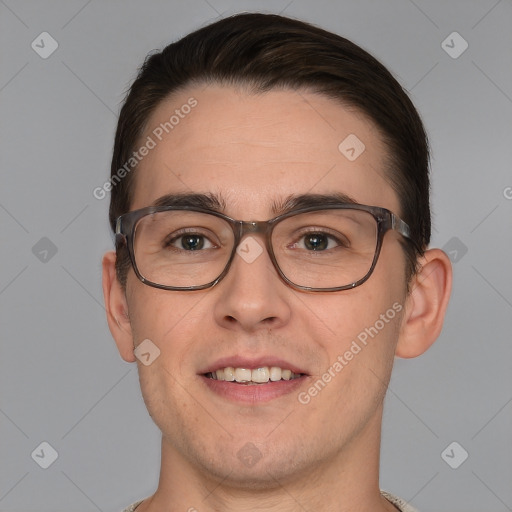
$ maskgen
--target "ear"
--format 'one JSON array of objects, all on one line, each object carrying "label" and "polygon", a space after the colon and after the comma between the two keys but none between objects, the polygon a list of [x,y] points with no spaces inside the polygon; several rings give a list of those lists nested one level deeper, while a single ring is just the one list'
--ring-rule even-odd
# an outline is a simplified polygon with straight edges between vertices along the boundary
[{"label": "ear", "polygon": [[409,293],[406,300],[405,311],[396,350],[396,356],[404,358],[410,358],[418,356],[425,352],[434,342],[438,337],[441,331],[452,287],[452,267],[448,256],[441,249],[429,249],[419,261],[421,268],[417,274],[411,280]]},{"label": "ear", "polygon": [[122,288],[117,278],[115,266],[116,258],[116,252],[110,251],[103,256],[102,265],[103,270],[102,275],[102,282],[105,306],[109,328],[122,358],[128,362],[135,362],[132,330],[128,315],[128,307],[125,292]]}]

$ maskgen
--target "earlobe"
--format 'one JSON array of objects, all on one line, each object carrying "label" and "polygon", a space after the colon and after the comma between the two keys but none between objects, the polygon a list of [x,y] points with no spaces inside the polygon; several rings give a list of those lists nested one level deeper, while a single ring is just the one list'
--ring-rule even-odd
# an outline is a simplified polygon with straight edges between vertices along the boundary
[{"label": "earlobe", "polygon": [[452,283],[452,266],[448,257],[441,249],[430,249],[425,252],[424,256],[420,259],[421,269],[412,279],[410,286],[410,291],[406,300],[406,305],[398,342],[396,349],[396,356],[404,358],[417,357],[426,351],[438,337],[441,331],[450,296]]},{"label": "earlobe", "polygon": [[123,359],[128,362],[134,362],[135,358],[133,350],[133,339],[131,326],[128,314],[128,307],[125,293],[120,284],[117,278],[115,269],[116,255],[115,251],[109,251],[103,256],[102,265],[102,283],[107,320],[110,331],[115,341],[120,354]]}]

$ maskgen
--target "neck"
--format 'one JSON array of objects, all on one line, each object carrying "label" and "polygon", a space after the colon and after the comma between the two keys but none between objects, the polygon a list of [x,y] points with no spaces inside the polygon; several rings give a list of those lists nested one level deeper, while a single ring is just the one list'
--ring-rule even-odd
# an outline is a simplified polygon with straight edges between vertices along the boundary
[{"label": "neck", "polygon": [[195,465],[176,449],[173,443],[163,437],[160,479],[158,488],[154,495],[146,500],[138,507],[136,512],[173,512],[178,511],[201,512],[212,512],[220,510],[224,512],[296,512],[306,510],[320,510],[328,512],[351,512],[372,510],[372,512],[396,511],[395,507],[380,496],[378,476],[382,409],[380,408],[364,429],[341,450],[333,454],[331,458],[304,470],[292,472],[285,478],[276,479],[272,475],[272,468],[268,467],[268,480],[266,485],[259,485],[255,489],[249,482],[244,486],[237,481],[232,481],[229,467],[224,478],[213,478],[211,474]]}]

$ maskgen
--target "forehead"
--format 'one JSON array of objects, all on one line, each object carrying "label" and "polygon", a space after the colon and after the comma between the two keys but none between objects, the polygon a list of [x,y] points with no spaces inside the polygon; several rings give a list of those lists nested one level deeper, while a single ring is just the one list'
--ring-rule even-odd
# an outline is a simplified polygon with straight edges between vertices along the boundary
[{"label": "forehead", "polygon": [[132,210],[155,203],[162,196],[174,193],[208,193],[217,195],[225,199],[226,213],[241,218],[262,218],[267,217],[272,205],[291,195],[342,193],[361,203],[382,206],[398,212],[398,199],[385,177],[387,153],[375,125],[360,113],[324,96],[307,91],[275,90],[260,94],[255,94],[233,87],[210,86],[190,88],[168,98],[158,106],[149,119],[140,142],[152,147],[138,164],[135,174]]}]

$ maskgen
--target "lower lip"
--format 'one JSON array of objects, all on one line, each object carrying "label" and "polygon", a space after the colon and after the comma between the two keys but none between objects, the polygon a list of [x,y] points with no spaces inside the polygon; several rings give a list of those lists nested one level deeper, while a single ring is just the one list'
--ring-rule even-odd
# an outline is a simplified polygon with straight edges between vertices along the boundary
[{"label": "lower lip", "polygon": [[220,396],[233,401],[249,403],[264,403],[289,394],[295,391],[304,384],[305,376],[290,380],[270,381],[264,384],[246,385],[233,382],[212,379],[204,376],[201,376],[206,385],[215,393]]}]

